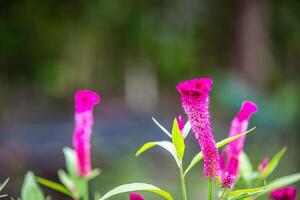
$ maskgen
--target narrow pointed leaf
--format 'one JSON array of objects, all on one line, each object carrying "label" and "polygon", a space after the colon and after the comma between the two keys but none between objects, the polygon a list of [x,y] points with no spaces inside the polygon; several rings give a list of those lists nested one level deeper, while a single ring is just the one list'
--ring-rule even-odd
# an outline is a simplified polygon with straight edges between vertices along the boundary
[{"label": "narrow pointed leaf", "polygon": [[247,185],[250,185],[252,180],[253,180],[253,167],[246,153],[244,152],[242,152],[239,158],[240,162],[239,173]]},{"label": "narrow pointed leaf", "polygon": [[74,150],[68,147],[64,147],[63,150],[63,151],[65,158],[66,169],[68,174],[72,177],[77,177],[76,160],[76,155]]},{"label": "narrow pointed leaf", "polygon": [[186,138],[188,135],[191,129],[191,125],[190,121],[187,121],[185,124],[183,129],[182,132],[183,137]]},{"label": "narrow pointed leaf", "polygon": [[1,192],[3,189],[7,184],[9,180],[9,178],[8,178],[3,182],[5,183],[1,184],[0,189]]},{"label": "narrow pointed leaf", "polygon": [[146,143],[137,151],[135,155],[138,156],[140,155],[147,150],[155,146],[159,146],[163,148],[169,152],[175,160],[178,166],[179,167],[180,167],[180,163],[178,159],[176,150],[174,146],[171,142],[167,141],[159,141],[155,142],[150,142]]},{"label": "narrow pointed leaf", "polygon": [[221,141],[216,144],[217,148],[220,148],[233,141],[253,131],[256,127],[254,127],[244,132],[239,134],[225,139]]},{"label": "narrow pointed leaf", "polygon": [[271,182],[269,185],[261,187],[250,189],[246,189],[236,190],[232,191],[226,195],[226,199],[231,200],[243,199],[244,198],[255,195],[258,196],[260,196],[275,189],[283,187],[294,183],[300,181],[300,173],[295,173],[297,174],[290,175],[283,177],[277,179]]},{"label": "narrow pointed leaf", "polygon": [[21,199],[24,200],[43,200],[45,199],[44,195],[42,191],[36,182],[35,177],[34,179],[34,175],[32,172],[28,172],[25,177],[21,191]]},{"label": "narrow pointed leaf", "polygon": [[138,191],[146,191],[150,192],[155,193],[163,197],[168,200],[173,200],[173,197],[167,192],[155,186],[149,184],[143,183],[130,183],[132,184],[127,184],[119,186],[110,191],[100,198],[99,200],[104,200],[116,195],[123,193]]},{"label": "narrow pointed leaf", "polygon": [[260,179],[264,179],[270,175],[276,168],[278,165],[280,160],[286,151],[286,147],[285,147],[281,149],[272,159],[265,168],[262,172],[260,176]]},{"label": "narrow pointed leaf", "polygon": [[90,174],[89,174],[87,178],[88,180],[92,180],[93,179],[101,174],[101,169],[97,168],[96,168],[92,170]]},{"label": "narrow pointed leaf", "polygon": [[184,173],[184,175],[185,177],[187,173],[198,163],[203,159],[203,156],[202,152],[199,152],[192,160],[188,167],[187,168]]},{"label": "narrow pointed leaf", "polygon": [[164,128],[153,116],[152,119],[159,128],[167,135],[171,138],[172,138],[172,136],[170,132],[165,128]]},{"label": "narrow pointed leaf", "polygon": [[[254,130],[257,127],[254,127],[250,129],[245,132],[242,133],[225,139],[221,141],[216,144],[217,148],[220,148],[224,146],[230,142],[231,142],[241,137],[242,136],[247,134]],[[184,174],[185,175],[198,163],[203,159],[203,155],[202,152],[198,152],[200,153],[196,154],[185,171]]]},{"label": "narrow pointed leaf", "polygon": [[175,147],[177,154],[178,159],[181,161],[182,161],[184,155],[185,147],[184,139],[179,128],[178,123],[175,117],[173,124],[172,133],[172,140],[173,144]]},{"label": "narrow pointed leaf", "polygon": [[74,188],[75,190],[75,184],[71,178],[71,177],[68,176],[64,170],[58,170],[58,177],[61,183],[63,183],[64,186],[70,190],[68,191],[71,191],[73,195],[72,195],[73,197],[75,193]]},{"label": "narrow pointed leaf", "polygon": [[72,197],[71,192],[64,186],[59,183],[39,177],[35,177],[37,182],[40,183],[40,184],[52,189],[59,192],[71,197]]}]

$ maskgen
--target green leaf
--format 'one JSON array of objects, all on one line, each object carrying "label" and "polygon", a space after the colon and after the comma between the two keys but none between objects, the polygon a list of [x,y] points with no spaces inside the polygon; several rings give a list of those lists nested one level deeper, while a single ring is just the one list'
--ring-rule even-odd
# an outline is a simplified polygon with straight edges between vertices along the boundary
[{"label": "green leaf", "polygon": [[171,133],[165,128],[153,117],[152,118],[152,119],[159,128],[167,135],[171,138],[172,138]]},{"label": "green leaf", "polygon": [[188,135],[191,129],[191,125],[190,121],[187,121],[185,124],[183,129],[182,132],[183,137],[186,138]]},{"label": "green leaf", "polygon": [[9,178],[8,178],[3,182],[5,183],[1,184],[0,189],[0,193],[3,189],[7,184],[9,180]]},{"label": "green leaf", "polygon": [[297,174],[290,175],[283,177],[277,179],[271,182],[269,185],[261,187],[251,189],[247,189],[235,190],[231,192],[226,195],[226,199],[231,200],[243,199],[243,198],[255,195],[260,196],[275,189],[283,187],[294,183],[300,181],[300,173],[295,173]]},{"label": "green leaf", "polygon": [[[63,184],[67,189],[68,187],[69,192],[70,190],[72,194],[73,197],[75,193],[76,195],[76,190],[75,189],[76,187],[74,182],[71,178],[71,177],[68,176],[64,170],[58,170],[58,177],[61,183],[63,183]],[[77,194],[77,196],[75,195],[77,198],[78,196]]]},{"label": "green leaf", "polygon": [[44,200],[51,200],[51,196],[46,196],[46,199]]},{"label": "green leaf", "polygon": [[272,159],[265,168],[262,172],[260,176],[260,179],[263,180],[267,177],[275,170],[278,165],[280,160],[286,151],[286,147],[285,147],[281,149]]},{"label": "green leaf", "polygon": [[173,124],[172,133],[172,140],[173,144],[175,147],[177,154],[177,156],[181,163],[184,155],[185,147],[184,139],[179,128],[178,123],[175,117]]},{"label": "green leaf", "polygon": [[137,151],[135,155],[138,156],[140,155],[147,150],[155,146],[159,146],[163,148],[169,152],[175,160],[179,168],[180,166],[180,162],[177,157],[177,153],[175,147],[171,142],[167,141],[160,141],[156,142],[150,142],[146,143]]},{"label": "green leaf", "polygon": [[94,169],[93,169],[87,177],[88,180],[92,180],[93,179],[101,174],[101,169],[97,168],[96,168]]},{"label": "green leaf", "polygon": [[34,179],[34,175],[32,172],[28,172],[25,177],[21,191],[21,196],[22,200],[43,200],[45,199],[44,195],[42,191],[36,182],[35,177]]},{"label": "green leaf", "polygon": [[[250,129],[245,132],[242,133],[225,139],[221,141],[216,144],[217,148],[220,148],[224,146],[230,142],[231,142],[249,133],[255,129],[257,127],[254,127]],[[203,155],[202,152],[198,152],[200,153],[196,154],[185,171],[184,174],[184,176],[198,163],[203,159]]]},{"label": "green leaf", "polygon": [[73,198],[75,199],[79,199],[79,198],[83,197],[83,196],[85,192],[87,181],[88,183],[89,178],[84,177],[80,177],[78,176],[74,178],[70,177],[64,170],[59,170],[58,173],[59,180],[70,190]]},{"label": "green leaf", "polygon": [[130,192],[137,191],[146,191],[150,192],[155,193],[163,197],[168,200],[173,200],[173,197],[167,192],[155,186],[149,184],[143,183],[130,183],[132,184],[127,184],[119,186],[110,191],[100,198],[99,200],[104,200],[109,198],[113,196],[118,194]]},{"label": "green leaf", "polygon": [[225,139],[221,141],[216,144],[217,148],[220,148],[233,141],[253,131],[256,127],[254,127],[244,132],[239,134]]},{"label": "green leaf", "polygon": [[73,178],[77,177],[77,172],[76,165],[77,167],[76,160],[76,155],[74,150],[68,147],[64,147],[63,150],[63,151],[65,158],[66,169],[69,175]]},{"label": "green leaf", "polygon": [[67,188],[60,184],[53,181],[52,181],[39,177],[36,176],[36,181],[42,185],[43,185],[54,190],[62,193],[68,196],[72,197],[71,193],[70,192]]},{"label": "green leaf", "polygon": [[189,171],[198,163],[203,159],[203,155],[202,152],[199,152],[192,160],[188,167],[187,168],[184,173],[184,176],[186,176]]},{"label": "green leaf", "polygon": [[[0,193],[2,191],[7,184],[9,180],[9,178],[7,178],[4,182],[4,183],[0,185]],[[0,195],[0,198],[6,197],[9,195],[3,194],[5,195]]]},{"label": "green leaf", "polygon": [[239,157],[240,162],[239,173],[245,182],[248,186],[250,185],[253,179],[253,175],[252,177],[253,172],[253,168],[251,163],[250,160],[245,152],[242,152],[240,156]]},{"label": "green leaf", "polygon": [[226,195],[226,199],[231,200],[242,199],[256,194],[260,192],[266,191],[267,190],[267,186],[263,186],[265,187],[260,187],[252,189],[247,189],[235,190],[231,192],[230,192]]}]

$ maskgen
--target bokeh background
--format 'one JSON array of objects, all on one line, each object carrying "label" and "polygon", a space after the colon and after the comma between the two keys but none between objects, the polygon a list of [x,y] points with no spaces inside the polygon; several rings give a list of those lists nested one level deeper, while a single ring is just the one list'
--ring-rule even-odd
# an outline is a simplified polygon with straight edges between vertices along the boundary
[{"label": "bokeh background", "polygon": [[[180,198],[179,178],[173,159],[158,149],[153,149],[139,158],[134,157],[135,151],[146,141],[168,139],[151,120],[152,115],[169,129],[173,120],[182,111],[179,96],[174,87],[181,81],[197,77],[208,76],[214,78],[214,87],[211,96],[211,111],[213,128],[217,140],[226,137],[231,120],[237,112],[242,101],[246,99],[254,101],[259,105],[259,112],[253,118],[250,126],[257,126],[254,134],[249,135],[245,148],[254,166],[258,166],[265,155],[273,155],[284,146],[288,146],[288,152],[274,174],[271,178],[299,171],[300,167],[299,149],[300,85],[299,73],[300,69],[300,4],[298,0],[230,0],[226,1],[214,0],[151,0],[92,0],[88,1],[72,0],[0,0],[0,180],[10,177],[9,185],[5,191],[14,197],[18,197],[24,174],[30,169],[40,176],[57,181],[56,170],[65,166],[61,147],[72,145],[73,118],[73,95],[76,90],[85,88],[94,90],[101,94],[102,102],[95,110],[95,129],[92,137],[93,149],[93,166],[103,169],[102,175],[92,183],[93,190],[103,193],[116,186],[124,183],[145,181],[166,189],[176,196]],[[206,184],[202,179],[202,168],[198,165],[187,178],[188,190],[192,199],[201,199],[205,196]],[[191,133],[188,139],[186,164],[199,149]],[[45,189],[46,193],[52,195],[56,199],[68,199],[52,191]],[[127,199],[127,195],[115,197],[117,199]]]}]

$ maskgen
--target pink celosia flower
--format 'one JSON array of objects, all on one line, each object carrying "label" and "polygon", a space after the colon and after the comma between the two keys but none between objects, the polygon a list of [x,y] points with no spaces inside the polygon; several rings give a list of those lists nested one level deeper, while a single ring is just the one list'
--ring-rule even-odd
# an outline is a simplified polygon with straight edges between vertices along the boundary
[{"label": "pink celosia flower", "polygon": [[[256,104],[250,101],[244,101],[242,104],[240,111],[237,115],[232,121],[230,130],[229,137],[231,137],[246,131],[248,127],[249,121],[252,114],[256,113],[258,109],[257,108]],[[229,154],[233,156],[239,156],[242,151],[243,151],[243,147],[245,140],[246,136],[243,136],[238,139],[233,141],[228,145],[227,150],[228,154]]]},{"label": "pink celosia flower", "polygon": [[185,124],[185,123],[181,114],[178,115],[178,120],[177,120],[180,131],[182,132],[184,128]]},{"label": "pink celosia flower", "polygon": [[267,155],[263,160],[261,164],[259,166],[259,170],[262,172],[267,166],[269,162],[269,158]]},{"label": "pink celosia flower", "polygon": [[131,193],[130,196],[130,200],[144,200],[144,198],[139,194]]},{"label": "pink celosia flower", "polygon": [[232,175],[227,172],[226,171],[223,175],[222,173],[221,180],[222,186],[228,188],[232,188],[233,185],[236,180],[236,177]]},{"label": "pink celosia flower", "polygon": [[270,198],[274,200],[296,200],[297,198],[297,192],[296,188],[292,187],[288,187],[286,188],[282,188],[274,190],[270,193]]},{"label": "pink celosia flower", "polygon": [[204,175],[211,178],[216,178],[219,174],[219,157],[212,131],[210,122],[209,105],[209,93],[212,87],[212,80],[209,78],[200,78],[187,81],[183,82],[179,84],[176,88],[179,92],[181,96],[182,105],[187,116],[192,125],[192,129],[204,155]]},{"label": "pink celosia flower", "polygon": [[73,138],[73,145],[76,153],[77,161],[77,168],[79,176],[88,176],[91,171],[90,148],[90,139],[92,131],[93,121],[93,107],[100,102],[100,97],[94,92],[87,90],[78,90],[75,95],[75,126]]},{"label": "pink celosia flower", "polygon": [[[238,139],[229,143],[226,150],[223,150],[221,161],[221,166],[222,176],[226,176],[226,174],[228,174],[235,177],[238,175],[239,167],[239,158],[240,154],[243,150],[243,146],[245,141],[246,136],[243,136]],[[257,112],[257,106],[252,102],[248,101],[244,101],[242,104],[240,111],[234,119],[232,120],[229,135],[229,137],[231,137],[244,132],[247,130],[249,122],[251,115]],[[233,185],[235,181],[234,180],[230,186],[228,183],[223,183],[221,184],[225,187],[232,188]]]}]

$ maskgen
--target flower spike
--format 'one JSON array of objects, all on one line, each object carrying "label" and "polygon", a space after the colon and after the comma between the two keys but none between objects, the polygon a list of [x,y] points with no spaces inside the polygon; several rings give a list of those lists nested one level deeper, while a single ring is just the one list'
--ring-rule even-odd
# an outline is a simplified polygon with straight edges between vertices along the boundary
[{"label": "flower spike", "polygon": [[188,117],[188,118],[191,123],[193,131],[204,156],[204,175],[213,179],[219,176],[219,169],[220,171],[219,162],[219,157],[212,131],[210,120],[209,107],[209,94],[212,87],[212,80],[209,78],[198,78],[180,83],[176,88],[181,96],[181,100],[183,108]]},{"label": "flower spike", "polygon": [[[244,143],[246,138],[246,136],[244,135],[236,140],[229,143],[227,147],[227,149],[224,149],[222,155],[221,164],[222,180],[226,180],[227,179],[222,176],[226,176],[225,177],[229,175],[234,177],[237,177],[239,169],[239,157],[243,150]],[[250,118],[251,118],[252,114],[256,113],[258,109],[257,108],[256,104],[250,101],[244,101],[239,112],[233,120],[232,119],[229,135],[229,137],[231,137],[244,132],[247,130]],[[227,182],[222,182],[223,187],[231,188],[235,182],[236,181],[232,181],[231,184],[228,184],[228,180]]]},{"label": "flower spike", "polygon": [[90,148],[90,139],[92,131],[93,123],[93,107],[100,102],[100,97],[94,92],[87,90],[78,90],[75,95],[75,126],[73,138],[73,145],[76,153],[77,161],[77,170],[79,176],[88,176],[91,171]]}]

